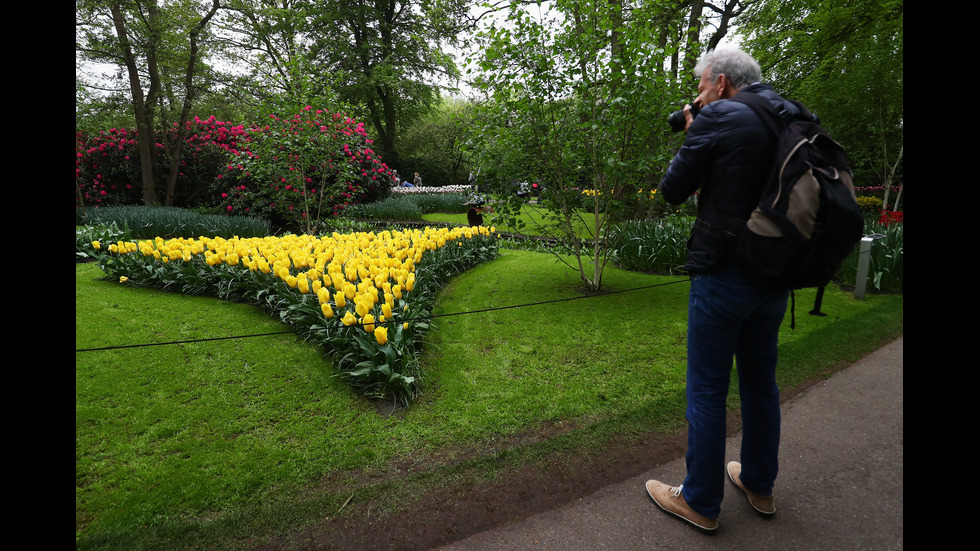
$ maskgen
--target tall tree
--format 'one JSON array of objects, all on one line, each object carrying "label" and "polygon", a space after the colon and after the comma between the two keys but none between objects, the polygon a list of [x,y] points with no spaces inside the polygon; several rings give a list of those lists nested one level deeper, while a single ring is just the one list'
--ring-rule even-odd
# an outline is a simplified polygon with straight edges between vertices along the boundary
[{"label": "tall tree", "polygon": [[903,104],[903,0],[759,0],[739,22],[744,46],[759,60],[764,76],[789,97],[800,100],[821,117],[823,124],[848,152],[854,168],[856,185],[881,185],[889,189],[894,181],[902,179],[904,109]]},{"label": "tall tree", "polygon": [[161,4],[156,0],[76,0],[76,53],[89,61],[120,65],[127,76],[138,137],[142,175],[143,200],[145,204],[160,204],[158,175],[154,171],[156,132],[159,121],[167,120],[168,113],[176,113],[176,133],[165,143],[169,160],[169,170],[163,190],[163,204],[173,203],[184,129],[197,89],[196,80],[199,76],[199,66],[202,55],[201,46],[210,21],[219,8],[219,0],[196,2],[192,0],[177,0]]},{"label": "tall tree", "polygon": [[443,98],[437,107],[404,130],[404,143],[401,147],[402,160],[414,171],[418,171],[426,177],[426,181],[439,182],[451,185],[463,185],[467,183],[468,171],[473,170],[469,143],[473,128],[476,105],[472,101],[455,98]]},{"label": "tall tree", "polygon": [[467,0],[333,0],[318,4],[312,9],[311,28],[315,29],[313,54],[321,73],[334,74],[338,80],[337,86],[342,100],[363,107],[380,143],[383,156],[391,166],[399,166],[396,144],[400,130],[431,107],[438,98],[438,78],[458,78],[459,74],[454,58],[446,51],[460,39],[460,31],[468,23]]},{"label": "tall tree", "polygon": [[309,105],[326,106],[321,104],[334,102],[329,81],[324,82],[324,74],[315,74],[310,58],[311,38],[314,34],[310,20],[314,3],[309,0],[227,0],[225,8],[215,24],[220,38],[222,58],[226,65],[233,68],[234,74],[228,75],[228,84],[253,107],[261,106],[265,109],[282,110],[281,117]]}]

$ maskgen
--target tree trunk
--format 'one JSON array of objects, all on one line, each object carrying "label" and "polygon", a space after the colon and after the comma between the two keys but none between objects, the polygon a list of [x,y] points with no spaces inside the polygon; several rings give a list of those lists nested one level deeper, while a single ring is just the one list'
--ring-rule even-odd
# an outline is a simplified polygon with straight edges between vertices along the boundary
[{"label": "tree trunk", "polygon": [[700,41],[701,19],[704,9],[704,0],[692,0],[688,28],[687,44],[684,65],[684,75],[691,74],[699,59],[701,54]]},{"label": "tree trunk", "polygon": [[211,9],[198,23],[191,32],[189,38],[189,55],[184,77],[186,91],[176,129],[170,154],[170,169],[167,183],[164,205],[173,206],[177,180],[180,170],[180,157],[186,131],[186,124],[195,94],[193,78],[199,53],[198,37],[214,15],[219,7],[219,0],[214,0]]},{"label": "tree trunk", "polygon": [[[904,143],[900,149],[900,150],[897,158],[892,168],[888,172],[885,179],[884,186],[885,190],[882,207],[883,211],[888,209],[888,204],[890,192],[895,173],[903,155],[904,149]],[[897,210],[901,193],[901,187],[894,203],[893,211]]]},{"label": "tree trunk", "polygon": [[110,8],[122,55],[128,72],[138,135],[137,137],[142,173],[143,202],[147,205],[158,204],[158,200],[155,189],[155,181],[153,169],[154,140],[152,107],[148,108],[140,79],[136,62],[128,36],[124,17],[119,2],[113,2]]},{"label": "tree trunk", "polygon": [[727,34],[731,20],[735,18],[744,11],[745,7],[754,3],[753,1],[737,0],[726,0],[725,5],[720,16],[721,18],[716,31],[709,39],[707,47],[708,50],[714,50]]}]

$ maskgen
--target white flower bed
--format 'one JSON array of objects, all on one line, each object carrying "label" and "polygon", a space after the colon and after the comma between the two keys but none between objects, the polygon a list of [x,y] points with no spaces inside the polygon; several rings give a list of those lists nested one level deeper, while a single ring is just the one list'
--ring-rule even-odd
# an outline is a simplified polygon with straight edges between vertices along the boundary
[{"label": "white flower bed", "polygon": [[392,193],[403,193],[407,194],[416,193],[466,193],[472,191],[472,186],[466,185],[434,187],[403,187],[401,186],[392,188]]}]

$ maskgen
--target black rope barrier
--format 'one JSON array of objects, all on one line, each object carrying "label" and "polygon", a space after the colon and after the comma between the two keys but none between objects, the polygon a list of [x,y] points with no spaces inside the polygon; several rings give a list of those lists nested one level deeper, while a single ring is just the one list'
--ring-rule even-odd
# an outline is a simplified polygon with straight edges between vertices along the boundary
[{"label": "black rope barrier", "polygon": [[[601,292],[590,295],[563,298],[537,302],[467,311],[439,314],[431,314],[417,317],[386,320],[386,323],[403,323],[420,320],[428,320],[440,318],[483,313],[519,308],[566,302],[576,300],[599,297],[626,292],[642,290],[685,282],[690,280],[683,279],[674,281],[627,289]],[[294,331],[275,332],[197,339],[128,345],[119,345],[75,350],[75,353],[158,346],[184,344],[246,338],[262,337],[296,333]],[[871,250],[866,251],[859,251],[859,254],[870,254]],[[366,324],[357,323],[350,326],[362,326]],[[370,325],[384,325],[379,322]]]},{"label": "black rope barrier", "polygon": [[[481,309],[477,310],[428,315],[408,318],[386,320],[386,323],[404,323],[414,321],[483,313],[566,302],[576,300],[606,296],[615,294],[642,290],[690,281],[688,279],[680,280],[627,289],[601,292],[590,295],[576,296],[537,302]],[[151,343],[127,345],[119,345],[75,350],[76,353],[157,346],[185,344],[245,338],[261,337],[295,333],[295,331],[281,331],[256,334],[230,336]],[[362,326],[366,324],[357,323],[350,326]],[[378,322],[369,325],[384,325]]]}]

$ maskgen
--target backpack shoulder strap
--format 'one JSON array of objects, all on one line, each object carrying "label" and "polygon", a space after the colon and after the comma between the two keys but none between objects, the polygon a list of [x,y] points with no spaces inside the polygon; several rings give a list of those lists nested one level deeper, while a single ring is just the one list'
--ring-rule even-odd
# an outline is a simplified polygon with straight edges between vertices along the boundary
[{"label": "backpack shoulder strap", "polygon": [[747,105],[755,111],[763,122],[773,133],[777,138],[781,133],[782,123],[782,119],[768,100],[754,93],[742,90],[729,99]]}]

